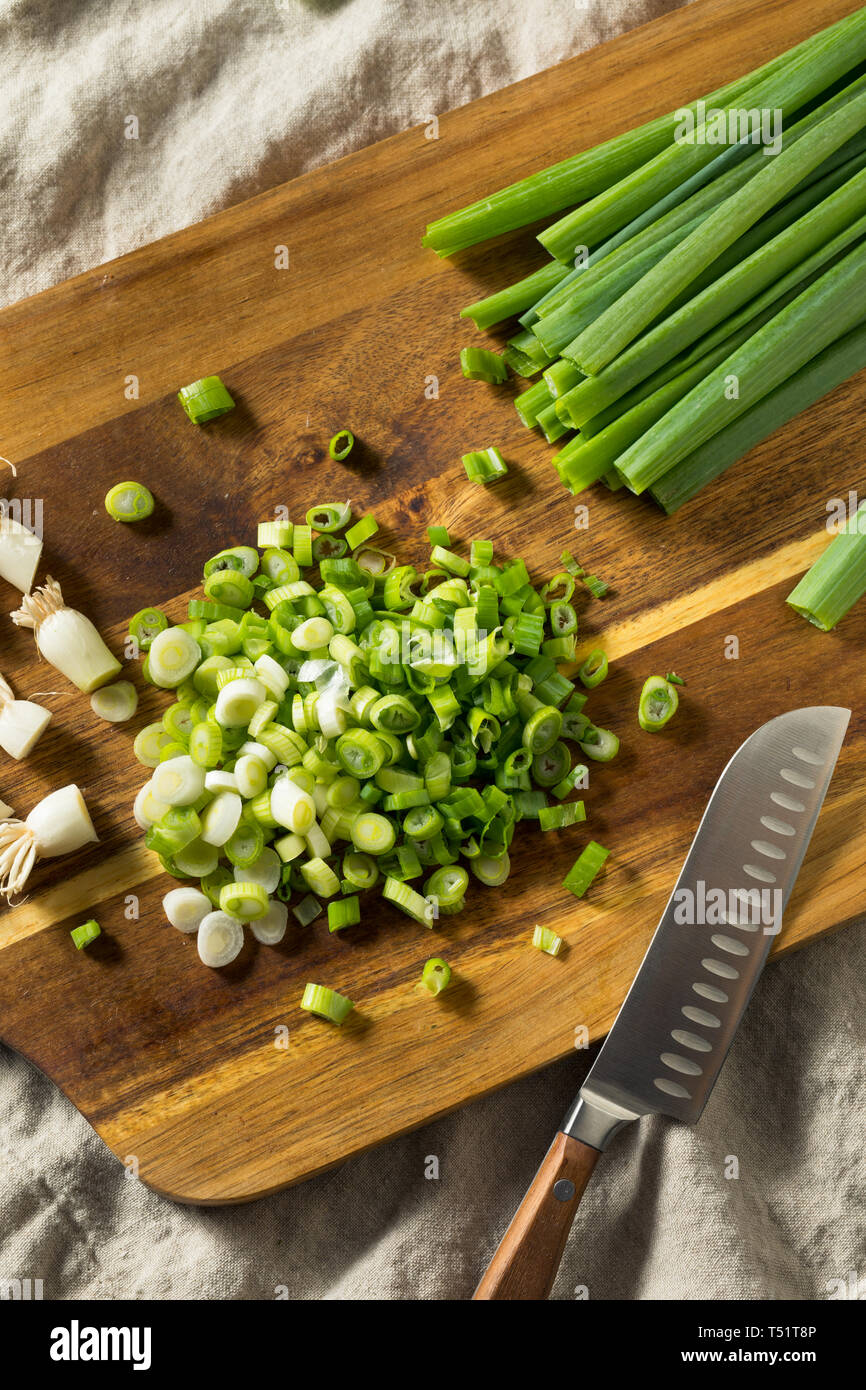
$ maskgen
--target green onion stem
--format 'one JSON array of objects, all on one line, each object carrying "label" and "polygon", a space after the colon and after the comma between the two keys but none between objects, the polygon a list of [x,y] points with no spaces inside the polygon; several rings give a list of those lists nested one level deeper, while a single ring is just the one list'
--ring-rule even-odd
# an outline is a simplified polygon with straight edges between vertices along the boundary
[{"label": "green onion stem", "polygon": [[[671,145],[677,112],[667,114],[518,181],[428,225],[423,242],[443,256],[553,214],[606,190]],[[838,70],[823,60],[829,40],[838,39],[839,46],[854,44],[859,37],[856,14],[819,33],[752,72],[705,95],[705,106],[763,105],[780,106],[776,87],[768,98],[760,103],[754,93],[761,83],[784,76],[788,69],[815,55],[818,72],[815,90],[830,84]],[[569,260],[576,244],[597,241],[568,233],[562,239],[567,248],[563,258]],[[850,56],[849,67],[859,61],[859,48]],[[694,113],[697,104],[692,102],[688,109]]]},{"label": "green onion stem", "polygon": [[[797,186],[798,182],[866,125],[866,92],[861,92],[840,109],[832,113],[760,169],[748,183],[711,213],[704,221],[580,334],[570,353],[582,371],[597,373],[644,330],[690,282],[764,214]],[[866,9],[862,16],[866,31]]]},{"label": "green onion stem", "polygon": [[[688,454],[754,405],[835,339],[849,331],[866,316],[866,245],[860,244],[826,272],[722,362],[619,458],[616,469],[634,491],[643,491]],[[737,382],[738,394],[733,398],[727,388],[732,378]]]},{"label": "green onion stem", "polygon": [[[715,158],[718,147],[703,138],[703,127],[697,127],[690,140],[664,142],[659,151],[616,182],[608,182],[603,191],[538,235],[543,246],[558,259],[570,262],[576,246],[591,246],[602,241]],[[734,85],[734,96],[723,92],[707,99],[706,107],[730,106],[751,109],[783,109],[785,119],[866,59],[866,11],[861,10],[822,32]]]},{"label": "green onion stem", "polygon": [[848,521],[822,554],[787,597],[788,604],[822,631],[831,631],[866,592],[866,502]]}]

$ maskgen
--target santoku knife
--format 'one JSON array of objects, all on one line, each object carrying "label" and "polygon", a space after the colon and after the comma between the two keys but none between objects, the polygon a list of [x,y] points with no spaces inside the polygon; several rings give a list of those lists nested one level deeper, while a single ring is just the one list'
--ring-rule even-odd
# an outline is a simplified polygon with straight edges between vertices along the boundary
[{"label": "santoku knife", "polygon": [[610,1033],[474,1295],[477,1300],[545,1299],[551,1290],[577,1206],[601,1152],[620,1128],[646,1114],[666,1114],[691,1124],[701,1115],[768,953],[807,848],[834,769],[850,717],[849,709],[813,707],[792,711],[763,724],[734,754],[715,787],[672,895]]}]

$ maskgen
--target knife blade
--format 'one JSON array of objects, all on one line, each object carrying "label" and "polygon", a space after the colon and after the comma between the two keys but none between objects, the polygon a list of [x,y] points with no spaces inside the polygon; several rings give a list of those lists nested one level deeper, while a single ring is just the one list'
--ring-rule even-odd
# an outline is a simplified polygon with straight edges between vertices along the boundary
[{"label": "knife blade", "polygon": [[702,1113],[774,940],[827,791],[850,718],[848,709],[821,705],[792,711],[765,723],[743,743],[726,766],[712,794],[675,887],[609,1035],[476,1292],[475,1299],[545,1298],[550,1291],[576,1208],[600,1153],[623,1126],[650,1113],[662,1113],[692,1124]]}]

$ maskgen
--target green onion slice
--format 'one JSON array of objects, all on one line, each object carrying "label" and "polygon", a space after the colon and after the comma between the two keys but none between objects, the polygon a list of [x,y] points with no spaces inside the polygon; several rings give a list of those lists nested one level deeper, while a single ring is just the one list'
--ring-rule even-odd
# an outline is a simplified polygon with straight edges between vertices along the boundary
[{"label": "green onion slice", "polygon": [[610,731],[590,725],[579,741],[580,748],[586,755],[596,761],[605,762],[611,761],[618,754],[620,743],[619,738]]},{"label": "green onion slice", "polygon": [[471,868],[473,873],[479,881],[487,886],[500,886],[508,877],[510,870],[510,861],[507,852],[497,857],[481,854],[471,860]]},{"label": "green onion slice", "polygon": [[77,951],[85,948],[101,934],[101,928],[94,918],[71,930],[70,934]]},{"label": "green onion slice", "polygon": [[421,983],[432,997],[438,996],[450,983],[453,974],[450,967],[442,958],[430,958],[425,964],[422,972]]},{"label": "green onion slice", "polygon": [[679,697],[676,685],[670,681],[660,676],[650,676],[642,688],[639,704],[638,721],[642,729],[649,732],[657,731],[665,726],[676,712],[679,702]]},{"label": "green onion slice", "polygon": [[113,519],[119,522],[134,523],[145,519],[153,513],[155,504],[153,496],[143,484],[133,481],[127,481],[114,485],[106,495],[104,502],[106,510]]},{"label": "green onion slice", "polygon": [[305,1011],[339,1026],[343,1023],[354,1008],[354,1004],[350,999],[334,990],[317,984],[307,983],[299,1006]]},{"label": "green onion slice", "polygon": [[469,878],[468,872],[463,866],[455,864],[440,867],[431,874],[424,887],[425,896],[437,904],[439,912],[449,915],[462,911]]},{"label": "green onion slice", "polygon": [[462,461],[467,476],[470,481],[481,484],[487,484],[496,481],[507,474],[508,468],[498,448],[492,446],[484,450],[471,452],[463,456]]},{"label": "green onion slice", "polygon": [[347,429],[342,429],[332,436],[329,442],[329,456],[336,461],[342,461],[350,455],[355,442],[355,438],[352,432]]},{"label": "green onion slice", "polygon": [[252,579],[255,575],[259,568],[259,556],[255,548],[248,546],[235,546],[218,552],[205,563],[203,574],[206,579],[215,571],[229,569],[242,572],[246,578]]},{"label": "green onion slice", "polygon": [[586,658],[580,667],[578,673],[579,678],[584,686],[589,689],[593,688],[602,683],[608,674],[609,667],[608,658],[602,649],[594,649]]},{"label": "green onion slice", "polygon": [[373,536],[379,529],[378,523],[372,514],[367,514],[345,532],[345,537],[350,550],[354,551]]},{"label": "green onion slice", "polygon": [[235,402],[218,376],[210,376],[199,380],[179,389],[178,398],[190,420],[196,424],[204,424],[229,412],[234,408]]},{"label": "green onion slice", "polygon": [[333,933],[360,922],[361,917],[359,897],[353,895],[335,901],[328,904],[328,917],[329,931]]},{"label": "green onion slice", "polygon": [[434,918],[435,906],[405,883],[386,876],[382,892],[384,898],[391,902],[409,916],[422,925],[432,927]]},{"label": "green onion slice", "polygon": [[129,681],[119,681],[108,686],[104,686],[93,692],[90,699],[91,707],[98,716],[108,722],[119,723],[125,722],[135,714],[138,703],[138,695],[134,686]]},{"label": "green onion slice", "polygon": [[501,384],[507,380],[508,373],[506,364],[500,355],[487,349],[472,347],[467,347],[460,350],[460,363],[463,377],[472,380],[480,380],[492,384]]},{"label": "green onion slice", "polygon": [[536,925],[533,932],[532,945],[537,949],[553,956],[559,955],[564,941],[551,929]]},{"label": "green onion slice", "polygon": [[150,607],[138,611],[129,622],[129,633],[142,651],[149,651],[155,637],[169,626],[168,618],[161,610]]},{"label": "green onion slice", "polygon": [[577,859],[563,882],[563,886],[579,898],[583,896],[611,853],[595,841],[591,841]]},{"label": "green onion slice", "polygon": [[344,880],[354,887],[360,889],[366,889],[374,886],[379,878],[379,866],[376,861],[371,855],[360,852],[348,852],[343,858],[341,867]]},{"label": "green onion slice", "polygon": [[347,499],[346,503],[322,503],[311,508],[306,514],[306,524],[319,533],[332,533],[343,529],[351,519],[351,501]]}]

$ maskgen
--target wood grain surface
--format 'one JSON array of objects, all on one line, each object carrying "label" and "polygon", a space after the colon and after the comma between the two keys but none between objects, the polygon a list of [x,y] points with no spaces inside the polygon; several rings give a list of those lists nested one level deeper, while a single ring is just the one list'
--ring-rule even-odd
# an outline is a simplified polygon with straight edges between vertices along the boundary
[{"label": "wood grain surface", "polygon": [[[828,637],[809,628],[782,603],[792,581],[822,548],[825,501],[863,483],[864,377],[853,380],[761,447],[670,521],[643,499],[592,492],[589,531],[575,531],[573,501],[558,484],[545,443],[521,428],[508,395],[461,379],[457,358],[471,331],[456,316],[462,304],[517,277],[542,259],[530,234],[517,234],[444,264],[419,247],[423,225],[437,214],[717,86],[851,10],[838,0],[706,0],[441,119],[438,141],[416,128],[0,312],[0,451],[18,468],[9,495],[43,501],[46,572],[103,628],[118,651],[128,615],[154,601],[179,619],[213,549],[253,538],[255,523],[284,503],[295,517],[317,500],[350,496],[408,561],[423,558],[426,524],[443,523],[455,537],[489,536],[502,554],[524,553],[541,578],[571,544],[614,589],[580,615],[587,643],[602,637],[616,664],[589,709],[624,738],[616,763],[593,769],[586,828],[519,835],[505,892],[472,891],[469,910],[431,934],[374,899],[360,927],[331,938],[325,921],[290,929],[280,948],[246,947],[234,966],[217,973],[200,966],[193,941],[164,924],[158,902],[170,884],[140,844],[130,805],[143,774],[131,755],[132,736],[167,700],[145,687],[134,728],[110,728],[35,655],[31,636],[1,617],[0,668],[21,695],[39,695],[56,717],[31,759],[0,768],[0,795],[23,815],[52,787],[76,779],[92,808],[100,845],[37,870],[28,899],[0,915],[0,1037],[53,1077],[117,1155],[158,1191],[187,1202],[231,1202],[274,1191],[569,1053],[578,1027],[603,1036],[636,970],[713,785],[734,748],[763,720],[799,704],[845,701],[855,710],[848,738],[777,948],[782,951],[864,915],[864,607]],[[633,716],[644,677],[674,667],[689,680],[680,715],[664,735],[641,735]],[[189,425],[173,394],[184,381],[218,371],[239,401],[237,411],[201,430]],[[127,476],[147,481],[160,501],[152,521],[131,529],[111,523],[101,505],[107,486]],[[607,874],[581,903],[560,890],[563,874],[590,835],[613,849]],[[303,1015],[297,1005],[307,979],[340,988],[358,1004],[342,1031]],[[514,464],[507,480],[488,491],[466,483],[459,455],[495,441]],[[453,963],[457,983],[437,1003],[419,999],[413,985],[434,950]],[[346,425],[361,439],[348,467],[327,460],[327,438]],[[555,927],[568,944],[556,960],[529,947],[534,923]],[[71,948],[69,928],[95,915],[105,935],[84,954]],[[276,247],[289,247],[289,269],[275,269]],[[0,608],[11,611],[18,596],[3,585]],[[424,397],[428,377],[439,378],[438,400]],[[739,639],[739,659],[725,659],[729,636]]]}]

